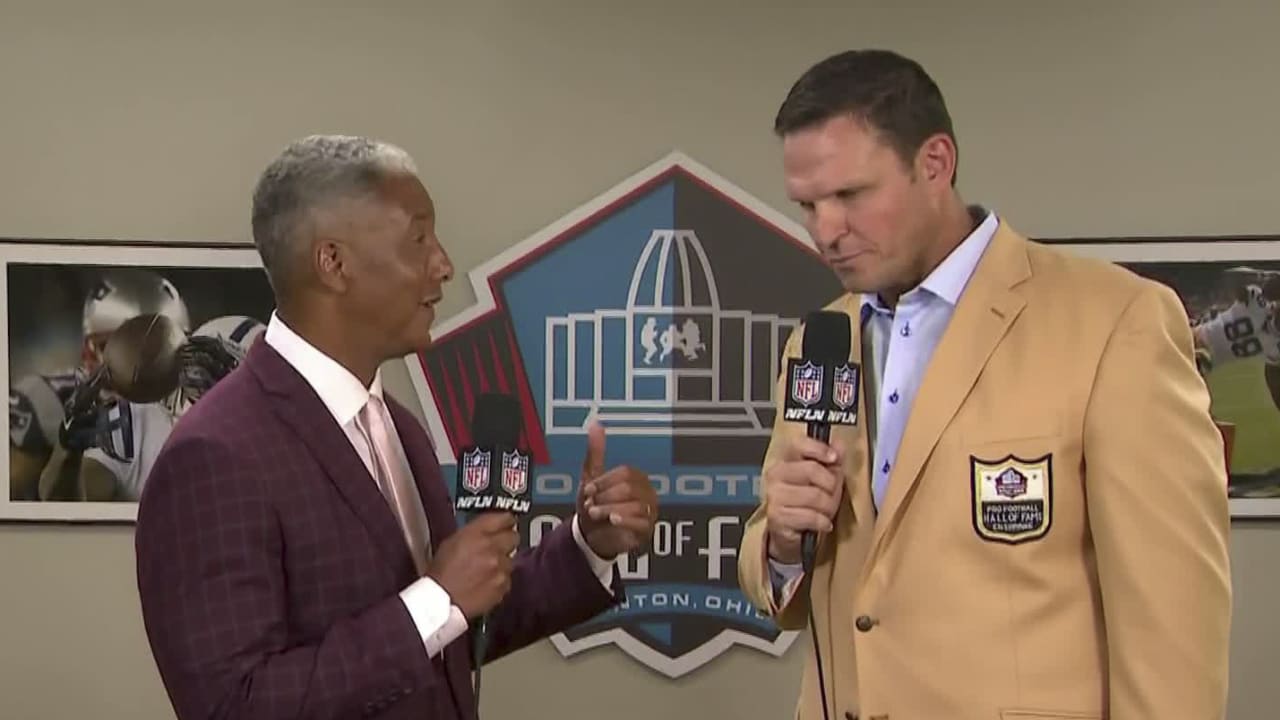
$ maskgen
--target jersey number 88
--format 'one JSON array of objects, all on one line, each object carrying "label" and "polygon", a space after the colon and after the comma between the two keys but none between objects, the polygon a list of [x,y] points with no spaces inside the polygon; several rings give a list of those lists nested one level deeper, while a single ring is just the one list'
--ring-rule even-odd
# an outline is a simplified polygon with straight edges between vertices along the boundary
[{"label": "jersey number 88", "polygon": [[1235,356],[1241,358],[1247,358],[1259,354],[1262,350],[1262,343],[1254,333],[1254,326],[1250,317],[1243,317],[1224,325],[1224,336],[1231,344],[1232,351]]}]

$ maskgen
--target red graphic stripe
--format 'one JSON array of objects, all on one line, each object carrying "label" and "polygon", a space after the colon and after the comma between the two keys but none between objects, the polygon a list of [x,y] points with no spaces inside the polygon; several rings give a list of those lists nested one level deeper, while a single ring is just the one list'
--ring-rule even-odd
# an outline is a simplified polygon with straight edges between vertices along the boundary
[{"label": "red graphic stripe", "polygon": [[460,437],[464,438],[462,445],[467,445],[471,443],[470,428],[470,419],[473,412],[475,399],[469,379],[465,362],[462,356],[462,347],[455,351],[456,373],[461,385],[461,396],[465,419],[461,424],[459,431]]},{"label": "red graphic stripe", "polygon": [[445,427],[446,435],[445,439],[453,448],[453,438],[448,429],[450,424],[450,414],[447,407],[447,398],[443,396],[444,390],[443,383],[433,361],[429,360],[425,352],[418,352],[415,357],[426,379],[431,392],[437,413]]},{"label": "red graphic stripe", "polygon": [[456,456],[462,448],[471,443],[470,427],[476,394],[486,391],[498,391],[514,395],[522,407],[522,444],[530,453],[533,463],[546,465],[550,458],[536,403],[521,360],[511,324],[505,317],[492,318],[465,334],[437,343],[432,350],[430,359],[423,362],[446,435]]},{"label": "red graphic stripe", "polygon": [[491,328],[487,336],[493,366],[495,370],[496,378],[498,384],[501,392],[508,394],[511,392],[506,371],[498,352],[496,335]]},{"label": "red graphic stripe", "polygon": [[472,343],[471,346],[474,360],[473,367],[478,376],[479,392],[483,393],[491,391],[489,377],[490,373],[482,360],[478,343]]},{"label": "red graphic stripe", "polygon": [[445,427],[455,453],[460,448],[467,444],[463,439],[467,434],[468,427],[463,408],[459,407],[457,390],[459,385],[457,378],[450,375],[443,356],[439,363],[441,383],[440,390],[447,399],[449,406],[448,417],[449,421]]}]

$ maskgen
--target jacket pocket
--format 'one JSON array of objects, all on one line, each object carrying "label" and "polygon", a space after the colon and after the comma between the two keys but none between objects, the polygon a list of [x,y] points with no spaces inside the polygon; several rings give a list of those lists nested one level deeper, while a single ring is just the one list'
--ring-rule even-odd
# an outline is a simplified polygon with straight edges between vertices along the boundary
[{"label": "jacket pocket", "polygon": [[1031,709],[1005,709],[1000,712],[1000,720],[1105,720],[1101,715],[1094,713]]}]

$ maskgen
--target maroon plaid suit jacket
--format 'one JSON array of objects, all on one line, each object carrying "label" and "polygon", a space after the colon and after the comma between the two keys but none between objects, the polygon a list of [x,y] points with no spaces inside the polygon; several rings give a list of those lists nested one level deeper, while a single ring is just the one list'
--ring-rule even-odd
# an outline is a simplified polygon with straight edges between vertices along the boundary
[{"label": "maroon plaid suit jacket", "polygon": [[[257,342],[241,367],[215,386],[180,421],[156,461],[140,501],[136,533],[137,578],[146,632],[164,685],[180,720],[307,718],[473,718],[470,633],[449,644],[442,659],[430,660],[398,592],[417,578],[395,517],[345,435],[305,380],[265,342]],[[515,566],[511,593],[491,615],[488,659],[494,659],[597,614],[616,602],[599,582],[572,537],[570,523],[564,523],[533,550],[522,552]],[[387,401],[422,496],[435,547],[456,530],[452,507],[428,438],[414,416],[392,400]],[[616,573],[613,592],[622,596]]]}]

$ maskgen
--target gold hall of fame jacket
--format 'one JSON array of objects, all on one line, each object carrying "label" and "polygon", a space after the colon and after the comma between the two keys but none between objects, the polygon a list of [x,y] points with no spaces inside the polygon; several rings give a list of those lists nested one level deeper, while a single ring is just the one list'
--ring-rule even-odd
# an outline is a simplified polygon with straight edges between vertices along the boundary
[{"label": "gold hall of fame jacket", "polygon": [[[1111,263],[1081,257],[1025,239],[1002,222],[963,293],[926,372],[908,421],[879,514],[872,504],[863,390],[858,392],[859,421],[831,431],[846,447],[844,492],[832,533],[820,536],[814,571],[779,607],[770,588],[764,500],[747,522],[739,554],[739,583],[752,602],[785,629],[804,629],[812,610],[832,720],[1034,720],[1109,718],[1116,720],[1215,719],[1225,715],[1231,601],[1228,545],[1229,517],[1222,438],[1209,414],[1210,395],[1195,366],[1188,318],[1174,291]],[[808,638],[796,718],[818,720],[823,713],[812,645]],[[806,433],[804,424],[782,420],[783,378],[778,385],[779,415],[764,462],[765,471],[778,461],[783,444]],[[849,315],[853,338],[851,360],[860,364],[859,299],[848,294],[827,306]],[[803,328],[788,340],[785,357],[799,357]]]}]

